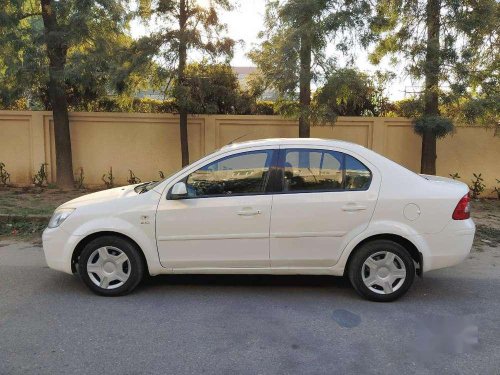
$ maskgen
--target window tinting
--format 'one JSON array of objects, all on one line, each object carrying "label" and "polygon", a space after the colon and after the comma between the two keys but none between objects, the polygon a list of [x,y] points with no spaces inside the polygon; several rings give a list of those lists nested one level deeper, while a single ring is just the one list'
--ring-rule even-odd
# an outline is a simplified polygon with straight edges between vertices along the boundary
[{"label": "window tinting", "polygon": [[332,190],[342,189],[342,154],[334,151],[310,150],[286,150],[284,169],[284,191]]},{"label": "window tinting", "polygon": [[264,191],[271,162],[272,156],[272,151],[256,151],[230,156],[219,160],[209,164],[189,175],[186,182],[189,197],[195,197],[210,196],[259,193]]},{"label": "window tinting", "polygon": [[315,191],[356,190],[365,190],[369,187],[372,175],[368,168],[357,159],[344,153],[326,150],[310,149],[289,149],[285,151],[284,170],[284,192]]},{"label": "window tinting", "polygon": [[360,161],[349,155],[345,155],[345,188],[348,190],[363,190],[368,189],[371,181],[371,173],[364,164],[363,165]]}]

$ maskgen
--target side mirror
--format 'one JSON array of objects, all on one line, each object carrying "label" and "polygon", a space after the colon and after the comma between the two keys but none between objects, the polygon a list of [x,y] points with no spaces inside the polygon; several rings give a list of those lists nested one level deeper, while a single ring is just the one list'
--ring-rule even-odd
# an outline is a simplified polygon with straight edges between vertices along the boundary
[{"label": "side mirror", "polygon": [[181,199],[187,197],[187,188],[185,183],[183,182],[178,182],[172,187],[171,194],[171,199]]}]

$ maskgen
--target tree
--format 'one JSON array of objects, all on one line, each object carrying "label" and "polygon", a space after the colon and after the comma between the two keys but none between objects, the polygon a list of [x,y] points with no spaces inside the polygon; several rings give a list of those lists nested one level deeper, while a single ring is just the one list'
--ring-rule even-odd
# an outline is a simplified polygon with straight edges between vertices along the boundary
[{"label": "tree", "polygon": [[384,94],[385,85],[387,81],[391,76],[387,74],[377,73],[372,77],[353,68],[334,69],[329,72],[324,84],[314,93],[311,107],[314,114],[311,118],[317,118],[320,122],[326,119],[334,122],[337,116],[382,116],[388,112],[391,108],[389,101]]},{"label": "tree", "polygon": [[498,68],[498,18],[500,10],[500,4],[494,0],[477,1],[473,0],[458,1],[454,0],[378,0],[374,15],[371,21],[371,29],[375,36],[376,47],[371,56],[372,62],[379,63],[384,56],[390,55],[404,58],[407,72],[413,77],[424,80],[422,113],[415,123],[415,129],[422,137],[422,152],[421,173],[436,174],[436,139],[444,136],[454,128],[451,120],[441,116],[440,104],[449,104],[471,94],[470,88],[478,95],[485,93],[480,82],[486,70],[491,73]]},{"label": "tree", "polygon": [[[272,86],[285,98],[292,99],[296,98],[298,89],[299,106],[298,110],[299,124],[299,137],[309,137],[311,120],[311,83],[321,81],[321,71],[331,70],[331,65],[325,55],[325,50],[329,41],[334,41],[336,48],[346,54],[356,39],[347,32],[364,24],[364,16],[370,9],[368,1],[330,0],[272,0],[267,3],[265,19],[266,30],[260,33],[260,37],[264,39],[259,47],[250,53],[250,57],[259,68],[264,78],[265,84]],[[343,40],[338,39],[342,34]]]},{"label": "tree", "polygon": [[144,38],[142,42],[153,47],[148,51],[155,54],[158,62],[162,65],[167,85],[175,79],[173,90],[179,109],[180,140],[181,144],[182,166],[189,164],[189,157],[187,119],[190,104],[188,98],[189,85],[186,76],[186,69],[188,61],[188,53],[196,51],[211,58],[215,61],[220,58],[224,58],[227,62],[232,56],[234,41],[222,35],[226,28],[219,20],[218,12],[222,10],[231,10],[232,6],[229,0],[212,0],[209,7],[203,7],[195,0],[157,0],[152,2],[148,0],[140,0],[139,11],[143,19],[150,20],[152,16],[163,26],[161,30],[153,33],[149,36]]},{"label": "tree", "polygon": [[0,30],[2,34],[0,41],[0,48],[10,53],[0,57],[0,67],[4,67],[0,74],[2,81],[10,82],[2,96],[2,102],[6,103],[24,97],[30,100],[37,100],[53,111],[56,153],[57,185],[64,188],[73,187],[72,157],[68,113],[68,98],[80,88],[85,88],[79,91],[84,93],[86,88],[92,87],[93,81],[88,82],[88,76],[98,77],[101,68],[93,64],[93,74],[89,74],[82,80],[82,72],[78,68],[89,62],[87,57],[98,51],[112,50],[116,52],[113,46],[120,35],[124,35],[128,20],[126,6],[120,1],[99,0],[93,1],[65,1],[43,0],[36,2],[24,0],[0,0]]},{"label": "tree", "polygon": [[250,112],[253,102],[252,98],[240,89],[238,78],[229,64],[210,64],[205,61],[201,62],[188,64],[185,70],[185,75],[186,97],[183,99],[189,112],[195,114],[229,114],[246,112]]}]

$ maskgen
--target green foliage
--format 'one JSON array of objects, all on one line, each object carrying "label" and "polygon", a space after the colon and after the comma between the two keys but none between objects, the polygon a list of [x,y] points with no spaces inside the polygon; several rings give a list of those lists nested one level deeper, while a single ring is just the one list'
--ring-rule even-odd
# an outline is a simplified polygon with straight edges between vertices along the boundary
[{"label": "green foliage", "polygon": [[461,178],[459,174],[457,173],[459,172],[454,172],[456,173],[450,174],[449,175],[453,180],[457,180]]},{"label": "green foliage", "polygon": [[103,174],[101,179],[104,183],[106,188],[109,189],[114,187],[114,178],[112,168],[111,166],[107,174]]},{"label": "green foliage", "polygon": [[325,84],[317,90],[313,98],[312,110],[315,117],[321,122],[327,121],[334,122],[338,116],[378,116],[383,115],[388,112],[389,106],[389,102],[383,93],[384,88],[380,83],[378,86],[374,79],[366,74],[351,68],[346,68],[342,69],[337,69],[329,73]]},{"label": "green foliage", "polygon": [[129,170],[129,177],[127,181],[130,185],[137,184],[141,182],[141,179],[136,176],[135,175],[132,170]]},{"label": "green foliage", "polygon": [[[106,0],[90,1],[67,0],[65,1],[51,1],[58,18],[57,32],[51,33],[50,37],[56,39],[57,43],[63,46],[66,57],[64,77],[66,95],[70,108],[81,110],[92,110],[93,103],[112,92],[124,97],[130,97],[133,91],[147,83],[152,69],[144,65],[142,72],[143,78],[129,74],[130,67],[136,64],[133,49],[135,44],[128,33],[129,21],[132,14],[128,10],[127,2],[123,0],[110,1]],[[45,44],[45,37],[39,1],[18,0],[14,1],[0,0],[0,48],[1,52],[0,61],[0,108],[9,109],[51,109],[47,90],[48,74],[48,59]]]},{"label": "green foliage", "polygon": [[453,131],[454,127],[453,123],[450,119],[440,116],[421,116],[415,120],[414,125],[414,130],[417,134],[422,135],[427,131],[429,131],[438,138],[442,138]]},{"label": "green foliage", "polygon": [[85,178],[84,173],[83,167],[78,168],[78,172],[75,176],[74,181],[74,185],[76,189],[83,189],[85,188],[84,183]]},{"label": "green foliage", "polygon": [[10,180],[10,174],[5,168],[5,163],[1,162],[0,163],[0,185],[5,187],[6,186],[9,184]]},{"label": "green foliage", "polygon": [[302,78],[305,83],[320,83],[331,70],[332,62],[326,55],[326,47],[331,40],[339,53],[348,55],[358,38],[352,31],[364,24],[369,8],[369,1],[298,0],[291,0],[284,2],[276,0],[267,2],[265,18],[265,30],[260,33],[262,40],[259,46],[251,51],[249,55],[252,60],[259,68],[261,78],[255,80],[253,89],[254,93],[262,93],[266,88],[270,87],[277,91],[282,99],[291,100],[297,99],[297,92],[301,75],[301,46],[305,43],[310,43],[313,58],[311,76],[302,74]]},{"label": "green foliage", "polygon": [[[391,56],[396,64],[400,64],[407,74],[420,81],[431,72],[438,72],[439,87],[428,88],[425,93],[437,92],[439,100],[440,112],[457,123],[492,125],[498,124],[500,106],[498,65],[499,61],[499,42],[498,24],[500,9],[500,3],[495,0],[463,0],[442,0],[438,2],[437,14],[441,24],[437,48],[428,44],[426,23],[429,0],[422,1],[406,0],[377,0],[374,12],[370,20],[370,38],[376,45],[370,56],[371,63],[380,63],[385,56]],[[400,103],[403,114],[410,112],[408,117],[415,118],[423,115],[423,98],[416,97],[414,103],[406,102]],[[429,54],[437,53],[437,60],[431,60]],[[412,104],[416,106],[406,106]]]},{"label": "green foliage", "polygon": [[412,98],[408,99],[404,99],[393,103],[392,108],[391,114],[397,116],[415,119],[419,117],[423,114],[424,110],[424,104],[422,98]]},{"label": "green foliage", "polygon": [[[142,57],[146,63],[153,56],[158,57],[157,80],[169,89],[177,101],[179,108],[189,107],[194,103],[184,94],[189,93],[189,88],[181,87],[185,85],[189,86],[189,80],[180,82],[178,78],[180,62],[185,63],[179,54],[180,45],[185,45],[187,54],[197,52],[210,58],[212,62],[223,61],[228,62],[232,56],[234,40],[223,35],[226,30],[225,24],[221,23],[218,14],[221,11],[233,9],[230,0],[212,0],[206,7],[195,0],[174,0],[170,1],[154,0],[139,0],[139,16],[147,23],[153,16],[163,28],[142,38],[137,41],[137,55]],[[184,3],[186,20],[181,20],[181,7]],[[194,86],[200,87],[203,83],[195,79]],[[200,93],[192,93],[196,96]]]},{"label": "green foliage", "polygon": [[[188,65],[185,70],[185,81],[184,85],[177,85],[174,79],[174,84],[176,92],[177,106],[182,107],[187,109],[189,113],[198,114],[222,114],[247,113],[251,111],[252,98],[241,91],[237,77],[229,64],[211,64],[206,61],[200,63],[193,63]],[[182,90],[182,95],[178,91]]]},{"label": "green foliage", "polygon": [[471,193],[472,198],[477,199],[480,195],[485,189],[486,185],[483,183],[484,179],[483,180],[482,175],[480,172],[479,174],[473,173],[474,179],[471,180],[472,184],[472,185],[469,186]]},{"label": "green foliage", "polygon": [[257,101],[253,107],[252,112],[251,114],[260,115],[274,115],[275,113],[275,102],[271,101]]},{"label": "green foliage", "polygon": [[35,174],[32,179],[33,184],[37,187],[42,187],[47,185],[48,183],[48,176],[47,171],[48,163],[42,163],[39,169]]}]

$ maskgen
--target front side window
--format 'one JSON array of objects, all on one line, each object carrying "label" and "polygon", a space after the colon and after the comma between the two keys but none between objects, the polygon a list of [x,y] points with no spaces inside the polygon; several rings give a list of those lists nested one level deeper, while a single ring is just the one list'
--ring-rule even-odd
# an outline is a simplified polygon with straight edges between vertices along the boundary
[{"label": "front side window", "polygon": [[284,192],[334,191],[347,190],[365,190],[369,187],[372,175],[369,169],[357,159],[349,155],[339,152],[327,150],[313,149],[289,149],[285,151],[283,166],[284,168]]},{"label": "front side window", "polygon": [[188,192],[188,196],[192,198],[197,197],[224,196],[247,194],[256,194],[264,192],[267,181],[273,153],[270,149],[261,151],[254,151],[230,156],[220,159],[205,166],[189,175],[186,180],[186,184]]}]

